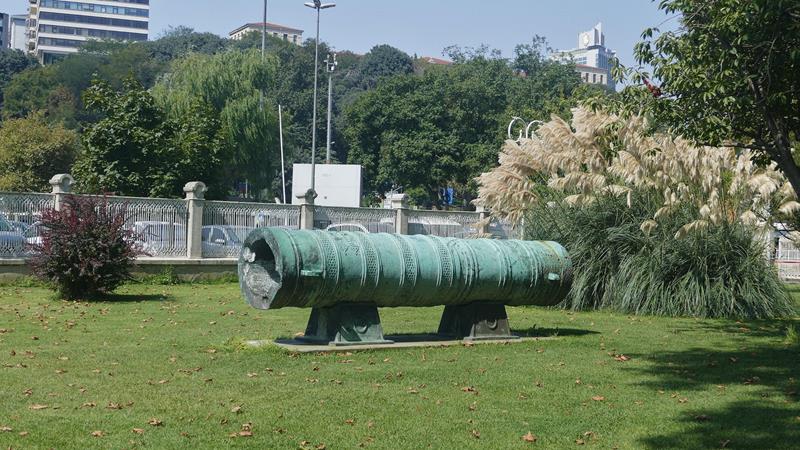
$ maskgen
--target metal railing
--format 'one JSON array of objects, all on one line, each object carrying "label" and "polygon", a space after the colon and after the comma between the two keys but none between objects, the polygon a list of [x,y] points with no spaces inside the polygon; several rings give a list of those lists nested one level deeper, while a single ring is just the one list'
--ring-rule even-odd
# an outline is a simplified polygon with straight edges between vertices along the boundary
[{"label": "metal railing", "polygon": [[300,206],[238,202],[206,201],[203,206],[202,247],[202,257],[227,258],[238,257],[242,242],[251,231],[260,227],[281,227],[289,229],[300,229]]},{"label": "metal railing", "polygon": [[372,233],[391,233],[395,232],[395,226],[396,212],[390,209],[372,208],[356,208],[336,207],[314,206],[314,228],[341,231],[366,231]]},{"label": "metal railing", "polygon": [[480,213],[472,212],[423,211],[419,210],[410,210],[408,213],[408,234],[420,234],[444,237],[451,237],[462,238],[471,237],[479,234]]},{"label": "metal railing", "polygon": [[145,257],[163,257],[172,258],[185,256],[187,252],[188,209],[185,200],[110,196],[105,198],[111,211],[124,214],[126,227],[135,233],[137,243],[145,253]]},{"label": "metal railing", "polygon": [[785,237],[778,237],[775,249],[775,256],[774,263],[782,279],[791,280],[800,280],[800,249],[789,239]]},{"label": "metal railing", "polygon": [[54,199],[52,194],[24,193],[13,193],[1,192],[0,197],[0,258],[14,258],[23,257],[28,253],[29,245],[39,243],[36,231],[43,212],[54,207]]},{"label": "metal railing", "polygon": [[[482,212],[439,211],[412,210],[403,202],[391,202],[392,208],[355,208],[302,205],[288,205],[204,200],[205,184],[197,182],[185,185],[186,199],[168,199],[113,196],[106,197],[107,207],[112,211],[125,214],[126,227],[134,232],[138,243],[146,253],[145,258],[237,258],[242,242],[253,229],[266,226],[293,229],[323,229],[335,231],[351,231],[419,234],[462,238],[488,234],[500,239],[512,238],[518,235],[509,224],[496,220],[486,220],[489,214]],[[44,211],[59,208],[71,193],[72,177],[61,173],[51,179],[52,193],[0,193],[0,259],[23,258],[29,255],[30,244],[42,243],[40,220]]]}]

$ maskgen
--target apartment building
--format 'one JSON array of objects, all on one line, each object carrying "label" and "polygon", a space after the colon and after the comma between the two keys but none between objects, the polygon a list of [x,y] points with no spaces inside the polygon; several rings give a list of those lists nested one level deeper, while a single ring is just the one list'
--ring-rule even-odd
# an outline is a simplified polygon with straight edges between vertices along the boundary
[{"label": "apartment building", "polygon": [[75,1],[53,0],[29,0],[28,37],[28,50],[38,58],[43,64],[47,64],[68,54],[77,52],[80,46],[90,40],[106,40],[143,41],[148,39],[150,0],[85,0]]},{"label": "apartment building", "polygon": [[234,30],[229,33],[229,38],[235,40],[240,40],[246,33],[255,32],[261,33],[265,27],[268,35],[275,37],[294,44],[302,44],[302,38],[303,30],[293,28],[273,23],[248,23]]}]

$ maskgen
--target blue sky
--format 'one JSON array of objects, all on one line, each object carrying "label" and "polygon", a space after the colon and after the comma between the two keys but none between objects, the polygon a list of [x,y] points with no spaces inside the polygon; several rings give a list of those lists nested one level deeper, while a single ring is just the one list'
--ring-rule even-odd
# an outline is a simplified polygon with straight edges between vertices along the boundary
[{"label": "blue sky", "polygon": [[[651,0],[460,0],[337,0],[337,7],[322,11],[321,39],[330,43],[337,49],[365,53],[374,45],[386,43],[399,48],[412,55],[440,57],[443,48],[450,45],[473,46],[484,44],[501,50],[508,57],[516,44],[528,42],[534,34],[545,36],[553,48],[568,49],[576,46],[578,32],[590,29],[596,22],[602,22],[608,46],[617,51],[624,65],[633,64],[632,49],[644,27],[659,25],[668,18]],[[247,22],[261,21],[262,0],[151,0],[151,38],[155,38],[169,26],[185,25],[200,31],[209,31],[222,35]],[[306,30],[304,37],[314,37],[314,11],[303,6],[303,0],[269,0],[268,21]],[[663,26],[675,25],[674,19]]]}]

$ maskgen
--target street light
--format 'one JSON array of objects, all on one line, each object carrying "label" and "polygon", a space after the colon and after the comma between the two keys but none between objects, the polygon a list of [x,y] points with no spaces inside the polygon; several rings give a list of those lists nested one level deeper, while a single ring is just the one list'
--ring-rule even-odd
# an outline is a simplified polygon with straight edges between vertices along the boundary
[{"label": "street light", "polygon": [[328,99],[327,122],[327,133],[326,156],[326,164],[330,164],[331,160],[331,143],[332,131],[331,127],[332,105],[332,76],[338,64],[336,60],[336,53],[331,53],[325,61],[328,74]]},{"label": "street light", "polygon": [[318,78],[318,59],[320,10],[335,7],[335,3],[323,3],[319,0],[315,0],[312,2],[307,2],[303,4],[310,8],[315,9],[317,14],[316,23],[315,57],[314,72],[313,104],[312,123],[312,136],[311,179],[311,186],[306,195],[307,200],[312,200],[316,197],[315,186],[315,167],[316,145],[317,90]]}]

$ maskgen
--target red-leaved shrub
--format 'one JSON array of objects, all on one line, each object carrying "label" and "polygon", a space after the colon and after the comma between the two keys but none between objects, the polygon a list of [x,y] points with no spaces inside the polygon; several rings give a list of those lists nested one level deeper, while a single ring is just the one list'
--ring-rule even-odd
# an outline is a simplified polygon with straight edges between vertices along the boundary
[{"label": "red-leaved shrub", "polygon": [[30,263],[36,276],[54,285],[63,299],[90,299],[113,290],[130,277],[130,271],[136,257],[140,252],[134,243],[134,233],[125,227],[125,211],[115,211],[110,208],[105,198],[89,196],[68,196],[63,203],[60,212],[53,209],[43,212],[41,223],[41,243],[33,246],[33,256]]}]

